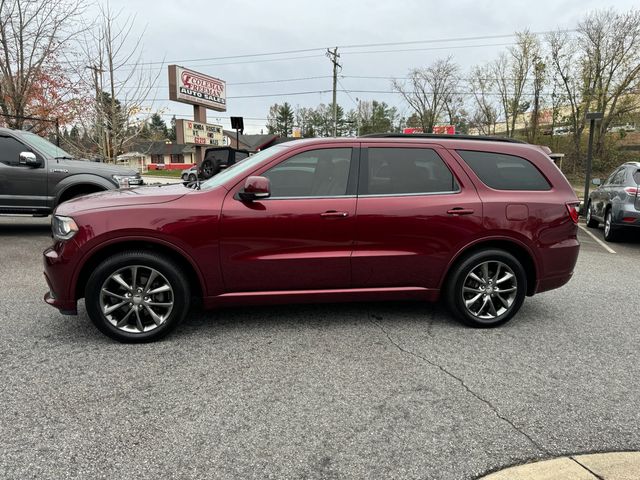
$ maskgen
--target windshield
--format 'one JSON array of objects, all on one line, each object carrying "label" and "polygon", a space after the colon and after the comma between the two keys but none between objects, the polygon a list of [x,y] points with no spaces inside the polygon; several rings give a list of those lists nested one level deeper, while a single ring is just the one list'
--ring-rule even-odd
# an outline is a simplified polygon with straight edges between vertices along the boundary
[{"label": "windshield", "polygon": [[72,156],[68,153],[54,144],[43,138],[33,133],[23,131],[19,133],[23,139],[31,145],[38,150],[42,152],[46,155],[54,158],[59,157],[67,157],[72,158]]},{"label": "windshield", "polygon": [[268,159],[277,155],[289,147],[279,146],[272,146],[252,156],[241,161],[222,171],[201,184],[201,190],[207,190],[218,186],[235,177],[240,177],[247,172],[251,171],[255,167],[264,160]]}]

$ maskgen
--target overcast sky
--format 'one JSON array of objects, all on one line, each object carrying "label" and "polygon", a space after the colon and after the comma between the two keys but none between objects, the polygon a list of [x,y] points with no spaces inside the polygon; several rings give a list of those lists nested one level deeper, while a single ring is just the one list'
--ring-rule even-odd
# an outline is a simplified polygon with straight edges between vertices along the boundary
[{"label": "overcast sky", "polygon": [[[229,127],[229,115],[245,117],[246,133],[259,133],[264,126],[269,105],[286,101],[295,106],[315,107],[320,103],[331,103],[331,64],[322,49],[338,46],[342,68],[339,88],[351,93],[338,92],[338,103],[348,110],[354,107],[356,99],[385,101],[405,115],[410,113],[398,94],[356,92],[361,90],[391,91],[390,79],[352,78],[360,76],[402,78],[412,68],[424,66],[436,59],[451,55],[466,73],[473,65],[494,59],[514,39],[509,37],[450,41],[442,40],[507,35],[526,29],[535,32],[573,28],[586,13],[595,9],[612,8],[622,11],[638,6],[638,0],[569,0],[505,1],[473,0],[423,1],[401,0],[378,2],[324,0],[316,2],[300,0],[294,2],[255,0],[190,2],[171,0],[110,0],[112,10],[122,10],[123,16],[135,15],[138,32],[144,31],[142,61],[174,63],[223,79],[227,82],[228,110],[222,113],[209,110],[208,121]],[[192,106],[168,101],[166,64],[159,78],[154,110],[164,110],[167,123],[172,115],[192,115]],[[318,48],[312,51],[266,56],[211,60],[215,58]],[[417,41],[440,40],[406,45],[354,47],[354,45]],[[315,92],[310,94],[285,96],[281,93]],[[235,98],[250,95],[274,95],[269,97]],[[307,80],[284,81],[302,78]]]}]

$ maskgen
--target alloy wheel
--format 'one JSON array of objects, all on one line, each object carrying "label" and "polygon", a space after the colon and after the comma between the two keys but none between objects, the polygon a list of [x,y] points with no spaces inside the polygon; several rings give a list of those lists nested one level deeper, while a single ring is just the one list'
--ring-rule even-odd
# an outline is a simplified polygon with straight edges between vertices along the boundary
[{"label": "alloy wheel", "polygon": [[604,227],[604,231],[605,237],[608,237],[610,233],[611,229],[611,211],[608,211],[605,217]]},{"label": "alloy wheel", "polygon": [[483,262],[474,267],[467,275],[464,281],[462,289],[463,302],[467,310],[472,316],[481,321],[492,321],[508,312],[515,300],[518,292],[517,278],[512,269],[506,264],[500,261],[493,260]]},{"label": "alloy wheel", "polygon": [[120,330],[130,333],[142,333],[151,331],[163,325],[173,310],[174,302],[174,291],[166,277],[156,269],[141,265],[135,265],[121,268],[107,278],[101,287],[99,304],[102,313],[112,326]]}]

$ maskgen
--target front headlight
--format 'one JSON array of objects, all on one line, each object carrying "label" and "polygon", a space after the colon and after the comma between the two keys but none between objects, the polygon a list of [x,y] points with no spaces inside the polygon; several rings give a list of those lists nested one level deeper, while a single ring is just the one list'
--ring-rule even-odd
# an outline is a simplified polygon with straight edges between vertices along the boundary
[{"label": "front headlight", "polygon": [[120,188],[127,188],[131,186],[136,186],[144,184],[143,183],[142,179],[139,173],[135,175],[112,175],[112,177],[116,182]]},{"label": "front headlight", "polygon": [[76,234],[79,229],[75,221],[70,217],[55,215],[52,218],[52,231],[54,239],[60,241],[65,241],[70,239]]}]

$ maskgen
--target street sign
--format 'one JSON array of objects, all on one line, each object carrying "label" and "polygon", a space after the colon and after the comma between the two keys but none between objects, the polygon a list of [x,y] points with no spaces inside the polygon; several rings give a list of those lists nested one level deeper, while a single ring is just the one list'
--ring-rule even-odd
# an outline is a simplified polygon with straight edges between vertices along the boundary
[{"label": "street sign", "polygon": [[221,146],[224,144],[223,135],[223,126],[196,122],[189,120],[180,119],[176,121],[176,142],[179,144],[185,144]]}]

